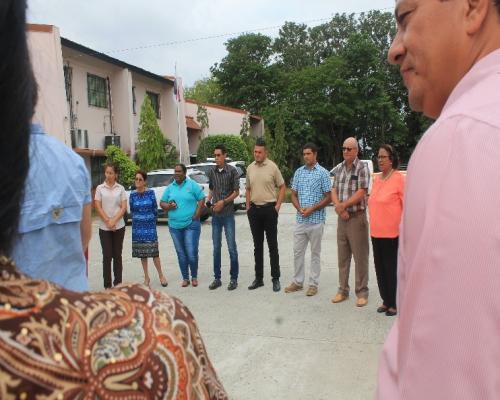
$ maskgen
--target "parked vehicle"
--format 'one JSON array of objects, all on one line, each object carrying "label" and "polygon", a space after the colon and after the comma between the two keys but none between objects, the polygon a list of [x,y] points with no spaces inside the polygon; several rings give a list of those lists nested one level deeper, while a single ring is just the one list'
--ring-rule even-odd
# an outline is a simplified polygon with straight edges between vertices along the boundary
[{"label": "parked vehicle", "polygon": [[[174,181],[174,169],[164,169],[151,171],[147,175],[147,187],[154,190],[158,208],[158,219],[168,219],[166,211],[160,208],[160,201],[166,187]],[[208,185],[208,177],[201,171],[191,169],[187,171],[187,176],[197,182],[203,189],[205,195],[208,195],[209,190]],[[128,201],[130,194],[135,188],[133,186],[128,190],[126,191],[127,197],[127,211],[124,217],[125,223],[131,221],[130,206]],[[207,207],[203,209],[200,219],[204,222],[210,215],[210,211]]]},{"label": "parked vehicle", "polygon": [[[234,200],[234,204],[235,210],[241,209],[245,210],[246,198],[246,167],[244,161],[228,161],[228,164],[236,168],[238,172],[239,178],[239,193],[238,197]],[[196,170],[203,171],[206,175],[210,169],[217,165],[212,160],[211,158],[209,162],[201,163],[194,164],[187,166],[188,170]]]}]

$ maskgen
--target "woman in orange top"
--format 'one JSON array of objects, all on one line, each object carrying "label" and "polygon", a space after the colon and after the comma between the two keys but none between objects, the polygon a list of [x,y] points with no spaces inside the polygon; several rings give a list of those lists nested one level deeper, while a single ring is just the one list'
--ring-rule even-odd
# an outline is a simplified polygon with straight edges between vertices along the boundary
[{"label": "woman in orange top", "polygon": [[396,301],[397,271],[397,261],[399,230],[402,213],[405,177],[397,169],[399,162],[398,157],[392,146],[383,143],[378,150],[378,164],[381,174],[374,179],[372,191],[368,201],[370,220],[370,233],[372,241],[374,259],[378,285],[383,304],[376,310],[380,313],[384,313],[388,316],[393,316],[397,314]]}]

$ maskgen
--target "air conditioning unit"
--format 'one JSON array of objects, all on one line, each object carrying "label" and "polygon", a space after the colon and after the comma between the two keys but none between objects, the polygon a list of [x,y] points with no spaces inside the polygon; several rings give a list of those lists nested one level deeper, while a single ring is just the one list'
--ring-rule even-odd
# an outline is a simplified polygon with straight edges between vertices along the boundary
[{"label": "air conditioning unit", "polygon": [[71,138],[72,148],[88,148],[88,130],[76,129],[72,129],[71,132]]},{"label": "air conditioning unit", "polygon": [[105,150],[108,146],[113,145],[119,147],[121,147],[120,142],[120,136],[118,135],[108,135],[110,136],[105,136],[104,145]]}]

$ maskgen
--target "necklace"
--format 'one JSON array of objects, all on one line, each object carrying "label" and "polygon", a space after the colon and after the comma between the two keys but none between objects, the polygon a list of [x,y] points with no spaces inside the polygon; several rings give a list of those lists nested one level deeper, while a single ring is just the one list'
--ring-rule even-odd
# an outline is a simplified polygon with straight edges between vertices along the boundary
[{"label": "necklace", "polygon": [[391,176],[394,171],[395,170],[391,168],[390,172],[389,172],[385,177],[383,173],[381,176],[381,180],[383,181],[387,181]]}]

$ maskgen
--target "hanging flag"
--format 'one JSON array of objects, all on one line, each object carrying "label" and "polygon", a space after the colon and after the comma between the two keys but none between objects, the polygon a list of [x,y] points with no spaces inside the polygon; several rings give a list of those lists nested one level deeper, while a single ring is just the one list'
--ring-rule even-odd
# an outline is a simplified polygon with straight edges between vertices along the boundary
[{"label": "hanging flag", "polygon": [[176,97],[177,102],[182,102],[183,100],[183,91],[182,78],[180,77],[176,77],[174,83],[174,93]]}]

